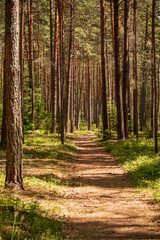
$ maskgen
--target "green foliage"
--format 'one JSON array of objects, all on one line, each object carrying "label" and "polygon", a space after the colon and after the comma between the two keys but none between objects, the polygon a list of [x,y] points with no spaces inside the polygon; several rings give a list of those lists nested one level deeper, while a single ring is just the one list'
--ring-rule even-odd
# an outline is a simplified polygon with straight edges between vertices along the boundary
[{"label": "green foliage", "polygon": [[[54,239],[54,240],[65,239],[65,235],[62,232],[62,227],[63,219],[52,219],[46,216],[43,211],[41,211],[38,201],[29,201],[24,203],[18,198],[13,198],[10,194],[4,198],[1,195],[0,202],[0,231],[2,239],[6,240],[27,239],[33,240],[37,239],[43,239],[47,240]],[[7,227],[7,232],[6,230]]]},{"label": "green foliage", "polygon": [[51,113],[45,110],[44,103],[42,100],[42,96],[39,88],[36,89],[35,98],[35,122],[34,126],[31,120],[31,104],[30,97],[28,96],[24,98],[24,129],[25,133],[32,133],[33,131],[33,129],[44,129],[48,131],[50,130],[51,126]]},{"label": "green foliage", "polygon": [[133,140],[114,142],[116,141],[108,141],[104,144],[106,148],[107,151],[112,153],[113,155],[117,157],[117,161],[126,169],[129,175],[133,180],[136,185],[142,187],[150,189],[152,189],[153,194],[156,201],[160,201],[160,194],[159,196],[160,188],[160,158],[159,154],[158,156],[154,154],[154,147],[153,140],[151,139],[142,138],[139,140]]},{"label": "green foliage", "polygon": [[[36,240],[60,240],[67,239],[62,229],[62,225],[67,221],[58,215],[60,215],[61,207],[57,207],[57,202],[53,201],[59,196],[62,197],[64,193],[62,190],[65,187],[79,186],[80,183],[71,181],[66,177],[66,168],[68,170],[68,165],[70,168],[70,162],[74,160],[74,153],[76,149],[75,145],[68,140],[74,137],[70,135],[66,137],[66,142],[62,147],[60,140],[57,135],[51,134],[45,134],[43,130],[38,130],[33,133],[25,136],[24,153],[24,157],[23,162],[25,174],[24,179],[25,190],[21,192],[12,192],[8,194],[6,190],[4,192],[5,173],[0,171],[0,239],[9,240]],[[5,167],[5,155],[4,151],[0,151],[1,166]]]}]

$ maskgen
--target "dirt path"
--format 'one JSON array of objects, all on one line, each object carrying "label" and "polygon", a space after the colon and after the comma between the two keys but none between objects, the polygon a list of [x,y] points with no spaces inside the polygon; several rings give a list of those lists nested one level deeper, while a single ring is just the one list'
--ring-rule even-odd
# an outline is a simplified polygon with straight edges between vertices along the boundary
[{"label": "dirt path", "polygon": [[95,136],[87,136],[79,136],[75,142],[78,147],[77,158],[74,167],[74,172],[71,179],[79,185],[68,189],[68,192],[64,200],[67,206],[67,210],[65,214],[69,221],[70,235],[68,239],[70,240],[74,239],[79,240],[90,240],[131,239],[160,239],[160,221],[158,209],[156,206],[152,205],[150,199],[144,194],[140,193],[132,187],[129,180],[126,175],[125,171],[116,164],[115,159],[111,155],[106,153],[103,147],[99,143],[91,141]]}]

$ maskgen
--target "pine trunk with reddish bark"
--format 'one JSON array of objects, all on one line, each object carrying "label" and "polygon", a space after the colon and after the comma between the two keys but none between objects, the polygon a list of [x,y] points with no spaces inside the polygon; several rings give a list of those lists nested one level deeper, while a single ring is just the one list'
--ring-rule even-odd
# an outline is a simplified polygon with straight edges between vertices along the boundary
[{"label": "pine trunk with reddish bark", "polygon": [[123,139],[125,138],[124,131],[123,111],[122,101],[121,90],[122,92],[122,87],[120,75],[120,62],[119,39],[119,2],[118,0],[114,0],[114,37],[115,55],[115,78],[116,96],[117,114],[117,135],[118,139]]},{"label": "pine trunk with reddish bark", "polygon": [[20,86],[19,65],[19,0],[6,0],[5,15],[6,16],[5,23],[5,30],[6,34],[5,45],[5,56],[6,62],[5,66],[6,78],[7,89],[6,94],[6,120],[7,131],[6,154],[6,175],[5,184],[6,188],[17,189],[23,189],[22,159],[22,132],[21,109],[21,90]]},{"label": "pine trunk with reddish bark", "polygon": [[100,0],[100,14],[101,32],[101,61],[102,79],[102,115],[103,133],[103,139],[106,140],[108,133],[107,134],[108,127],[107,110],[107,103],[106,86],[106,81],[105,64],[105,59],[104,42],[105,44],[104,35],[105,26],[104,21],[104,0]]}]

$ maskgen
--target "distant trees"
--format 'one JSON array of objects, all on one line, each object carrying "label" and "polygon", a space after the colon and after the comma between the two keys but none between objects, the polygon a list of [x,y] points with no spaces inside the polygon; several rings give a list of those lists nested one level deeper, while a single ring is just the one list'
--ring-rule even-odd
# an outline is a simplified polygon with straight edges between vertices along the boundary
[{"label": "distant trees", "polygon": [[[61,143],[65,143],[65,133],[74,132],[75,128],[79,130],[81,125],[87,125],[89,132],[93,127],[101,127],[104,139],[114,131],[117,131],[117,138],[122,140],[128,138],[130,131],[134,133],[138,139],[138,131],[151,130],[154,136],[156,145],[156,134],[159,122],[159,77],[158,73],[159,51],[160,41],[158,37],[159,25],[158,11],[155,3],[148,0],[144,2],[127,0],[121,1],[117,0],[111,1],[98,0],[78,2],[73,0],[67,1],[52,0],[48,1],[37,0],[33,1],[20,0],[20,16],[19,43],[20,63],[21,110],[24,134],[40,128],[61,135]],[[1,130],[1,143],[5,148],[6,142],[6,99],[7,95],[6,72],[6,55],[4,49],[4,31],[3,21],[0,17],[0,24],[2,31],[0,31],[0,50],[0,83],[4,90],[0,92],[0,109],[3,99],[3,118],[0,110]],[[4,3],[0,2],[0,8],[4,14]]]}]

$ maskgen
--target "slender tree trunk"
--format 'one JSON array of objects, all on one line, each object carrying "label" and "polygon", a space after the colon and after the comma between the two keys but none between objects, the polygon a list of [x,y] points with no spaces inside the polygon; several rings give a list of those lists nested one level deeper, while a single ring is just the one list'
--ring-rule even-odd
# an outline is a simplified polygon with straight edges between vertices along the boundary
[{"label": "slender tree trunk", "polygon": [[153,72],[152,71],[153,77],[153,130],[154,134],[155,148],[155,153],[158,153],[158,146],[157,131],[158,127],[157,129],[157,95],[156,73],[156,57],[155,40],[155,14],[156,0],[153,0],[152,3],[152,50]]},{"label": "slender tree trunk", "polygon": [[133,90],[133,130],[138,140],[138,97],[137,80],[137,49],[136,32],[136,14],[137,4],[137,0],[134,0],[133,5],[134,12],[133,15],[133,79],[134,83]]},{"label": "slender tree trunk", "polygon": [[114,30],[114,26],[113,11],[113,7],[111,2],[110,1],[110,6],[111,22],[111,26],[112,36],[112,40],[113,56],[113,72],[112,87],[113,90],[112,91],[113,96],[112,97],[112,101],[115,101],[116,97],[116,94],[115,83],[116,85],[115,80],[116,82],[115,77],[115,68],[114,70],[115,66],[115,43]]},{"label": "slender tree trunk", "polygon": [[69,130],[69,123],[70,107],[70,103],[71,87],[71,78],[72,66],[72,62],[73,58],[72,60],[73,43],[73,34],[74,26],[73,28],[74,14],[74,0],[70,0],[70,34],[69,45],[69,49],[68,66],[67,83],[67,91],[66,108],[66,132],[70,131]]},{"label": "slender tree trunk", "polygon": [[129,0],[129,11],[128,16],[129,14],[128,25],[128,62],[129,68],[129,72],[128,76],[129,74],[128,89],[128,131],[132,132],[130,131],[132,131],[131,122],[132,118],[131,120],[131,97],[130,82],[130,74],[131,76],[130,71],[130,38],[129,33],[130,27],[131,11],[131,0]]},{"label": "slender tree trunk", "polygon": [[[50,0],[50,50],[51,68],[51,86],[52,91],[51,95],[52,95],[51,105],[52,109],[52,132],[55,133],[56,131],[56,118],[55,101],[54,97],[55,85],[56,77],[55,70],[57,73],[56,66],[57,66],[54,60],[54,50],[56,50],[57,51],[54,46],[54,43],[56,47],[56,42],[53,43],[53,0]],[[57,29],[57,5],[55,0],[55,38],[54,38],[56,41],[56,35],[58,30]],[[57,54],[56,52],[55,55]]]},{"label": "slender tree trunk", "polygon": [[145,37],[144,50],[144,54],[143,71],[142,82],[141,86],[140,97],[140,124],[141,132],[146,126],[146,82],[147,78],[146,73],[146,67],[147,51],[147,47],[148,31],[148,6],[147,4],[146,15],[146,30]]},{"label": "slender tree trunk", "polygon": [[21,0],[21,14],[20,31],[20,75],[21,91],[21,105],[22,125],[23,141],[24,143],[24,134],[23,117],[23,97],[24,81],[24,28],[25,20],[24,22],[25,14],[25,8],[26,2],[25,0]]},{"label": "slender tree trunk", "polygon": [[[110,69],[110,64],[108,50],[108,40],[106,37],[106,56],[107,72],[107,76],[108,88],[108,92],[109,106],[110,104],[108,116],[109,116],[109,132],[111,135],[111,130],[112,126],[111,122],[112,108],[112,103],[111,88],[111,84]],[[108,31],[107,21],[107,18],[105,15],[106,30],[106,35]]]},{"label": "slender tree trunk", "polygon": [[106,87],[106,81],[105,64],[105,59],[104,42],[105,44],[104,35],[104,31],[105,27],[104,20],[104,0],[100,0],[100,13],[101,31],[101,60],[102,78],[102,114],[103,132],[103,140],[106,140],[108,133],[107,134],[108,127],[107,110],[107,104]]},{"label": "slender tree trunk", "polygon": [[129,36],[128,38],[129,34],[129,0],[125,0],[124,3],[124,45],[123,62],[123,86],[122,90],[123,98],[123,108],[124,126],[125,138],[128,138],[128,94],[129,76]]},{"label": "slender tree trunk", "polygon": [[53,69],[53,76],[51,80],[52,92],[52,132],[55,133],[56,133],[56,125],[57,107],[57,86],[58,70],[57,66],[58,54],[59,36],[59,30],[58,32],[59,25],[59,21],[58,4],[59,4],[58,0],[55,0],[55,23],[54,40],[54,53],[53,60],[54,58]]},{"label": "slender tree trunk", "polygon": [[27,57],[28,68],[30,73],[30,67],[29,60],[30,62],[29,58],[30,60],[29,54],[29,50],[27,38],[25,30],[24,32],[25,44],[26,53]]},{"label": "slender tree trunk", "polygon": [[88,129],[90,132],[91,128],[91,81],[90,70],[90,66],[91,64],[89,59],[88,64],[88,76],[87,74],[88,78]]},{"label": "slender tree trunk", "polygon": [[65,34],[64,17],[65,5],[64,0],[62,0],[60,4],[60,8],[59,13],[60,19],[59,23],[60,21],[60,68],[61,86],[61,143],[64,144],[65,138],[65,55],[64,51],[65,41]]},{"label": "slender tree trunk", "polygon": [[71,115],[70,113],[71,117],[71,133],[74,133],[74,86],[75,72],[74,65],[75,65],[74,50],[74,30],[73,32],[73,46],[72,57],[73,55],[72,59],[73,57],[72,61],[72,65],[71,80],[71,111],[70,109]]},{"label": "slender tree trunk", "polygon": [[40,53],[41,48],[40,45],[40,11],[39,4],[39,0],[37,0],[37,10],[38,8],[37,21],[38,28],[37,35],[37,39],[38,53],[38,80],[39,86],[41,83],[40,77],[41,75],[41,68]]},{"label": "slender tree trunk", "polygon": [[86,82],[86,73],[87,71],[85,63],[84,64],[84,118],[86,122],[87,118],[87,91],[86,88],[87,90],[86,84],[87,80]]},{"label": "slender tree trunk", "polygon": [[23,185],[22,162],[22,131],[21,108],[21,95],[19,71],[19,0],[6,0],[5,17],[6,15],[5,24],[6,37],[5,46],[5,56],[6,62],[5,66],[6,70],[6,82],[7,86],[6,97],[6,106],[7,104],[6,113],[7,137],[6,148],[6,173],[5,186],[14,189],[23,189]]},{"label": "slender tree trunk", "polygon": [[115,70],[116,96],[117,114],[117,135],[118,139],[123,139],[125,138],[124,131],[123,112],[122,99],[121,95],[122,85],[121,87],[120,69],[120,61],[119,44],[119,2],[118,0],[114,0],[114,33],[115,57]]},{"label": "slender tree trunk", "polygon": [[79,97],[78,106],[78,113],[77,128],[78,132],[80,128],[80,117],[81,113],[82,109],[81,111],[82,103],[82,93],[83,89],[84,77],[85,77],[84,74],[85,74],[84,69],[85,69],[83,65],[82,74],[82,79],[81,81],[80,72],[80,65],[79,67],[79,74],[80,88],[79,93],[80,93]]},{"label": "slender tree trunk", "polygon": [[33,127],[34,129],[34,124],[35,122],[34,117],[35,119],[34,111],[35,103],[34,86],[35,86],[34,71],[34,64],[33,47],[33,0],[30,0],[30,2],[28,2],[28,6],[29,10],[28,15],[29,13],[29,61],[30,77],[31,81],[32,97],[32,111],[31,116]]}]

